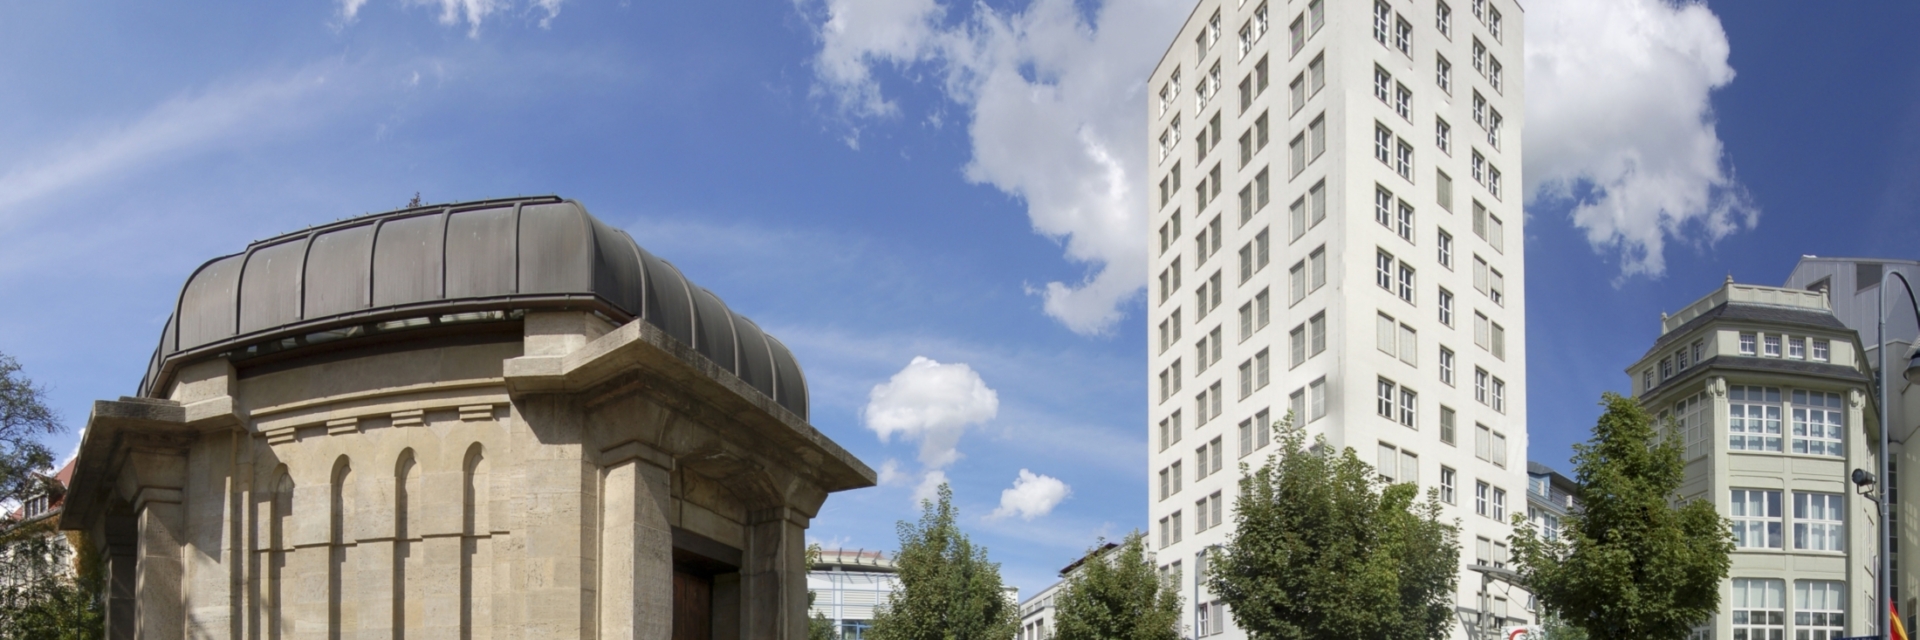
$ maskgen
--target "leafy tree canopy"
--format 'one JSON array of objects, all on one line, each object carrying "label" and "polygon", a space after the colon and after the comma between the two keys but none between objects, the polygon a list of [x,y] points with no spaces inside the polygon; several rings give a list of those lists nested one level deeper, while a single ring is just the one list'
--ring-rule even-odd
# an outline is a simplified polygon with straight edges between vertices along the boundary
[{"label": "leafy tree canopy", "polygon": [[44,474],[53,464],[53,454],[39,439],[58,432],[61,427],[56,415],[45,403],[45,390],[23,375],[18,361],[0,352],[0,502],[17,501],[46,490]]},{"label": "leafy tree canopy", "polygon": [[1144,536],[1137,531],[1127,536],[1118,547],[1091,553],[1085,562],[1070,572],[1061,590],[1055,598],[1055,640],[1180,640],[1181,601],[1178,585],[1162,579],[1147,552]]},{"label": "leafy tree canopy", "polygon": [[1431,491],[1423,502],[1415,484],[1387,484],[1349,448],[1337,453],[1320,437],[1310,449],[1304,432],[1288,418],[1275,425],[1280,447],[1264,466],[1242,475],[1233,536],[1209,564],[1208,586],[1230,606],[1240,627],[1259,640],[1316,640],[1324,638],[1364,638],[1384,640],[1426,640],[1445,637],[1453,623],[1458,551],[1456,527],[1441,522],[1439,496]]},{"label": "leafy tree canopy", "polygon": [[1518,528],[1510,539],[1520,575],[1544,608],[1583,630],[1591,640],[1681,640],[1719,609],[1719,584],[1727,577],[1733,545],[1729,522],[1719,516],[1707,500],[1679,500],[1676,493],[1685,475],[1679,443],[1657,437],[1650,417],[1636,400],[1607,392],[1601,404],[1607,409],[1594,427],[1592,440],[1574,447],[1580,507],[1567,516],[1559,539],[1543,540],[1529,523]]},{"label": "leafy tree canopy", "polygon": [[989,562],[985,548],[973,545],[957,525],[957,510],[953,507],[951,487],[941,484],[937,501],[922,501],[923,513],[919,523],[901,521],[898,525],[901,547],[895,557],[901,585],[878,612],[868,635],[875,640],[1007,640],[1014,636],[1018,627],[1017,607],[1003,590],[997,564]]}]

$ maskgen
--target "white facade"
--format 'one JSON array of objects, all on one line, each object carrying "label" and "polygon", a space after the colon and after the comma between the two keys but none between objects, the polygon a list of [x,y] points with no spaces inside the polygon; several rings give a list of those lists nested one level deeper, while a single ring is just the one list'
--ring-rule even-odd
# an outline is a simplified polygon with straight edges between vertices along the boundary
[{"label": "white facade", "polygon": [[1870,390],[1871,375],[1855,333],[1836,318],[1821,292],[1730,283],[1662,321],[1662,334],[1645,356],[1628,368],[1635,397],[1682,444],[1685,475],[1678,496],[1710,502],[1732,525],[1735,541],[1728,578],[1721,585],[1722,609],[1709,624],[1696,629],[1695,638],[1775,640],[1786,637],[1819,640],[1870,634],[1874,621],[1877,505],[1859,495],[1849,480],[1851,469],[1876,469],[1879,421]]},{"label": "white facade", "polygon": [[1149,307],[1149,528],[1163,571],[1180,576],[1192,636],[1245,637],[1197,579],[1201,552],[1229,537],[1240,461],[1257,462],[1272,451],[1266,425],[1294,410],[1308,431],[1380,465],[1389,476],[1441,489],[1451,497],[1443,517],[1461,522],[1459,606],[1522,619],[1520,593],[1498,584],[1489,590],[1470,564],[1502,565],[1511,514],[1524,513],[1526,432],[1524,292],[1520,158],[1523,124],[1522,9],[1510,0],[1335,2],[1328,0],[1205,0],[1199,3],[1151,76],[1149,87],[1150,300]]},{"label": "white facade", "polygon": [[887,602],[888,597],[900,584],[896,566],[880,552],[845,550],[823,550],[819,560],[807,574],[808,588],[813,597],[808,617],[821,616],[828,620],[840,640],[862,640],[871,627],[877,607]]},{"label": "white facade", "polygon": [[1055,598],[1066,582],[1065,578],[1050,585],[1020,604],[1020,626],[1015,640],[1050,640],[1056,632],[1055,617],[1056,612]]}]

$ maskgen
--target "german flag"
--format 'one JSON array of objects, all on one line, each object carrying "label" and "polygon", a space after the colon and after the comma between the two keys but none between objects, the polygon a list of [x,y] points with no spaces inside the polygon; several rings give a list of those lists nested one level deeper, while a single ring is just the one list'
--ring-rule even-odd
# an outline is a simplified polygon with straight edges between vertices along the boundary
[{"label": "german flag", "polygon": [[1899,615],[1895,606],[1889,602],[1890,640],[1909,640],[1909,636]]}]

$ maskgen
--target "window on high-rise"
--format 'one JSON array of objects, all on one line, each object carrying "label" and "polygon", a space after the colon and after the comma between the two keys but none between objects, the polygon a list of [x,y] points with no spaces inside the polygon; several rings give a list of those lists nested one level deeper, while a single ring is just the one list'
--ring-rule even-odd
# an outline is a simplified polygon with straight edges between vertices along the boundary
[{"label": "window on high-rise", "polygon": [[1444,230],[1438,230],[1437,235],[1437,261],[1443,268],[1452,269],[1453,241],[1452,235]]},{"label": "window on high-rise", "polygon": [[1729,449],[1736,451],[1757,451],[1782,452],[1781,421],[1781,393],[1779,388],[1741,385],[1730,385],[1728,391],[1729,424],[1728,429]]},{"label": "window on high-rise", "polygon": [[1446,347],[1442,346],[1439,350],[1438,366],[1439,370],[1439,380],[1445,384],[1450,386],[1454,385],[1455,354],[1452,350]]},{"label": "window on high-rise", "polygon": [[1733,578],[1732,583],[1732,596],[1728,604],[1733,619],[1732,630],[1735,637],[1762,640],[1785,639],[1785,620],[1784,581],[1775,579]]},{"label": "window on high-rise", "polygon": [[[1455,410],[1442,404],[1440,411],[1440,439],[1445,445],[1456,445],[1456,426],[1457,414]],[[1448,498],[1449,503],[1453,502]]]},{"label": "window on high-rise", "polygon": [[1844,456],[1844,405],[1841,394],[1827,392],[1796,390],[1791,393],[1792,407],[1792,452],[1840,457]]},{"label": "window on high-rise", "polygon": [[1440,500],[1447,504],[1456,504],[1457,482],[1457,473],[1453,468],[1442,466],[1440,473]]},{"label": "window on high-rise", "polygon": [[1816,361],[1826,362],[1830,360],[1830,341],[1825,339],[1813,339],[1811,347],[1812,359]]},{"label": "window on high-rise", "polygon": [[1845,583],[1840,581],[1797,580],[1795,584],[1794,603],[1794,625],[1797,631],[1817,640],[1837,640],[1845,635]]},{"label": "window on high-rise", "polygon": [[1385,378],[1377,378],[1377,386],[1376,411],[1379,416],[1390,420],[1395,418],[1394,406],[1395,406],[1397,386],[1394,382]]},{"label": "window on high-rise", "polygon": [[1762,343],[1764,348],[1763,355],[1767,357],[1780,357],[1782,354],[1782,336],[1778,334],[1765,334]]},{"label": "window on high-rise", "polygon": [[1412,180],[1414,151],[1412,145],[1401,139],[1397,144],[1397,149],[1395,167],[1396,172],[1404,179]]},{"label": "window on high-rise", "polygon": [[1454,300],[1454,295],[1448,290],[1443,287],[1438,289],[1437,304],[1438,310],[1438,318],[1442,324],[1449,327],[1453,326],[1454,312],[1453,308]]},{"label": "window on high-rise", "polygon": [[1782,493],[1776,490],[1742,489],[1731,489],[1730,515],[1736,548],[1782,549]]},{"label": "window on high-rise", "polygon": [[1394,47],[1404,54],[1409,56],[1413,55],[1412,46],[1413,30],[1412,25],[1403,18],[1396,18],[1394,41]]},{"label": "window on high-rise", "polygon": [[[1411,204],[1402,199],[1398,201],[1397,233],[1404,240],[1410,243],[1414,242],[1414,210]],[[1407,149],[1403,142],[1402,148]]]},{"label": "window on high-rise", "polygon": [[1392,15],[1391,7],[1383,0],[1376,0],[1373,13],[1373,38],[1382,45],[1388,45],[1389,41]]},{"label": "window on high-rise", "polygon": [[[1437,147],[1443,154],[1450,155],[1451,151],[1450,139],[1451,129],[1450,124],[1443,119],[1436,118],[1435,123],[1435,127],[1436,143]],[[1450,180],[1447,185],[1449,193],[1443,202],[1451,201],[1450,192],[1451,185]]]},{"label": "window on high-rise", "polygon": [[1743,332],[1738,335],[1739,349],[1739,354],[1749,356],[1756,355],[1757,349],[1757,334],[1753,332]]},{"label": "window on high-rise", "polygon": [[1384,251],[1378,251],[1376,257],[1376,284],[1381,288],[1390,292],[1393,290],[1394,280],[1394,268],[1395,262],[1392,255]]},{"label": "window on high-rise", "polygon": [[1843,498],[1842,494],[1795,491],[1793,495],[1793,530],[1794,548],[1798,550],[1827,551],[1839,552],[1844,550],[1844,519]]}]

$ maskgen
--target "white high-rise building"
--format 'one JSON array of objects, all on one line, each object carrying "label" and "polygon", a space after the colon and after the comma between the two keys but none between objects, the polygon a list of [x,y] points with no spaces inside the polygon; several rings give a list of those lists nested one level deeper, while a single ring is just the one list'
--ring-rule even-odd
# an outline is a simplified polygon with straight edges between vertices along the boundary
[{"label": "white high-rise building", "polygon": [[1240,462],[1260,462],[1271,451],[1269,423],[1292,411],[1311,433],[1355,450],[1393,479],[1438,489],[1461,528],[1460,638],[1471,637],[1466,624],[1502,626],[1525,621],[1524,593],[1487,580],[1472,566],[1505,567],[1509,516],[1524,512],[1527,483],[1521,149],[1523,125],[1522,9],[1511,0],[1202,0],[1150,76],[1148,105],[1150,152],[1149,435],[1150,530],[1160,565],[1181,578],[1192,636],[1244,637],[1229,612],[1196,580],[1205,550],[1229,538]]}]

